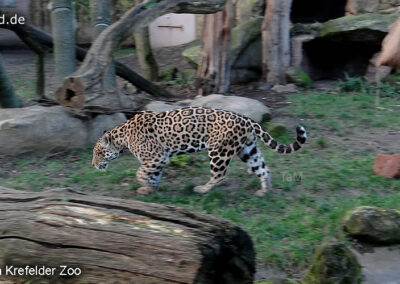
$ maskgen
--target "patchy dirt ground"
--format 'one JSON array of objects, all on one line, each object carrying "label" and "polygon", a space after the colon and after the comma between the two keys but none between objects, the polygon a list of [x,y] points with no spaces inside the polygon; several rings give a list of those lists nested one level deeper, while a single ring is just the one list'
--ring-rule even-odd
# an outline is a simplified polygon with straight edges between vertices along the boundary
[{"label": "patchy dirt ground", "polygon": [[[250,84],[233,86],[231,90],[232,94],[257,99],[272,109],[272,120],[286,125],[291,136],[294,127],[300,121],[310,126],[309,137],[304,153],[291,158],[273,156],[276,153],[265,153],[266,159],[275,175],[276,189],[265,202],[253,198],[250,193],[257,184],[242,175],[245,169],[239,161],[230,168],[231,175],[220,187],[204,198],[191,194],[192,184],[200,184],[208,174],[207,155],[190,160],[190,165],[176,168],[170,166],[164,177],[164,187],[156,194],[143,201],[173,204],[231,219],[249,230],[255,238],[260,254],[269,255],[267,260],[281,259],[285,261],[292,257],[291,252],[298,248],[301,253],[296,261],[303,265],[302,259],[309,256],[320,235],[328,234],[326,224],[340,221],[329,219],[333,216],[339,220],[341,212],[358,202],[381,205],[380,195],[391,193],[396,188],[397,184],[377,179],[372,172],[373,155],[379,152],[391,153],[400,151],[400,128],[349,127],[344,124],[352,121],[347,117],[340,118],[344,125],[345,130],[333,131],[319,127],[317,132],[314,124],[325,125],[323,121],[330,118],[313,118],[305,114],[284,113],[282,107],[290,106],[293,98],[290,94],[273,94],[266,83],[256,82]],[[64,153],[55,153],[40,157],[0,157],[0,179],[23,189],[40,190],[64,186],[69,186],[86,189],[97,188],[95,193],[126,198],[139,198],[134,190],[135,186],[134,170],[138,166],[129,155],[123,156],[113,167],[110,175],[103,175],[93,171],[90,165],[90,151]],[[22,95],[26,104],[34,104],[32,100],[35,74],[35,56],[29,50],[0,50],[7,69],[19,94]],[[164,48],[156,51],[156,57],[161,70],[173,65],[182,70],[189,67],[181,57],[181,53],[185,46],[174,48]],[[259,262],[256,279],[283,278],[288,274],[293,277],[301,275],[301,271],[286,266],[284,270],[272,268],[264,262]],[[51,54],[46,59],[46,90],[49,95],[56,86],[54,78],[54,65]],[[196,96],[196,91],[192,86],[182,85],[169,85],[170,90],[183,98]],[[284,179],[281,173],[305,173],[303,184],[293,184]],[[315,89],[306,92],[320,91],[328,94],[336,87],[334,82],[318,82]],[[139,68],[135,54],[117,59],[139,72]],[[358,197],[368,195],[369,190],[378,190],[377,196],[371,195],[367,201],[361,201]],[[317,145],[317,139],[323,138],[327,146]],[[391,206],[392,195],[387,197],[386,203]],[[311,231],[297,237],[298,233],[307,230]],[[296,232],[297,226],[304,226]]]}]

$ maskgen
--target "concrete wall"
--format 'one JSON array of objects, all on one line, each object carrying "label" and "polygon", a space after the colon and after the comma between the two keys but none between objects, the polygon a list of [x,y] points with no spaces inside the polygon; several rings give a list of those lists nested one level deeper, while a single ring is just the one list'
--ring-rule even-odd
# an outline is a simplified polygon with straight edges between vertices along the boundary
[{"label": "concrete wall", "polygon": [[196,16],[193,14],[167,14],[158,18],[149,26],[150,32],[150,37],[151,43],[153,48],[157,48],[169,46],[173,46],[182,44],[190,42],[196,39]]}]

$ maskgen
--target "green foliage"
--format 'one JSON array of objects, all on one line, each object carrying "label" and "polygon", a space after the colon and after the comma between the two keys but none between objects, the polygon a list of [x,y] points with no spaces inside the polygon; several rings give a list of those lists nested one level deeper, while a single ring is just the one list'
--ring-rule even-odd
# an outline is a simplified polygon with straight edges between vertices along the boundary
[{"label": "green foliage", "polygon": [[352,77],[345,73],[345,78],[344,80],[340,80],[339,83],[340,90],[343,92],[365,92],[367,88],[367,84],[363,78],[359,77]]},{"label": "green foliage", "polygon": [[155,5],[156,5],[156,1],[153,0],[148,2],[143,6],[146,10],[147,9]]},{"label": "green foliage", "polygon": [[177,79],[178,73],[178,68],[174,66],[170,66],[161,71],[160,76],[162,80],[167,81],[172,81],[176,79]]},{"label": "green foliage", "polygon": [[385,78],[384,79],[383,81],[386,83],[393,84],[400,84],[400,70],[397,70],[395,73],[391,74]]},{"label": "green foliage", "polygon": [[316,139],[316,142],[315,142],[318,147],[322,149],[322,148],[326,148],[327,146],[327,142],[325,138],[326,137],[318,137],[320,138]]},{"label": "green foliage", "polygon": [[389,81],[380,82],[379,85],[375,84],[369,84],[361,77],[351,77],[347,74],[345,74],[345,79],[339,81],[338,86],[339,84],[340,91],[345,92],[360,92],[369,94],[374,95],[378,94],[382,97],[400,97],[400,85],[396,83],[391,83],[389,79]]},{"label": "green foliage", "polygon": [[286,72],[287,78],[288,76],[289,81],[295,83],[295,84],[306,88],[310,88],[311,87],[313,82],[312,80],[307,73],[305,73],[302,69],[293,67],[290,67]]},{"label": "green foliage", "polygon": [[191,158],[190,155],[186,154],[181,154],[183,155],[174,156],[176,157],[171,158],[170,162],[172,166],[180,168],[187,166],[189,163]]}]

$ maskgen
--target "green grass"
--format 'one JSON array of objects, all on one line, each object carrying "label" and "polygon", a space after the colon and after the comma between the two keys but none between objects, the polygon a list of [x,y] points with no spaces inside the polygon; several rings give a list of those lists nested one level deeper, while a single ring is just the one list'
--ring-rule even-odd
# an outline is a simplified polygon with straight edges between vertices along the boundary
[{"label": "green grass", "polygon": [[306,117],[310,119],[304,124],[311,130],[327,130],[343,134],[350,129],[354,127],[376,127],[381,128],[398,127],[400,120],[400,103],[396,98],[384,97],[380,99],[379,105],[375,105],[375,97],[367,94],[360,93],[352,95],[345,93],[332,94],[320,93],[315,93],[307,95],[299,94],[290,97],[290,106],[282,110],[283,113],[290,115]]},{"label": "green grass", "polygon": [[[166,168],[159,190],[150,196],[137,196],[133,191],[139,187],[134,176],[139,163],[129,154],[125,154],[111,164],[107,172],[99,172],[90,166],[91,150],[72,153],[65,157],[54,158],[38,162],[37,158],[31,157],[18,160],[13,171],[0,180],[0,185],[25,190],[37,190],[45,188],[70,187],[79,190],[137,199],[147,202],[157,202],[186,208],[193,211],[210,214],[229,219],[247,230],[254,241],[258,260],[281,268],[287,271],[300,271],[308,265],[315,248],[326,236],[344,237],[341,229],[342,219],[347,211],[357,206],[377,206],[383,208],[400,208],[400,180],[391,180],[380,177],[373,173],[372,167],[375,156],[370,150],[349,147],[338,143],[331,143],[330,136],[350,135],[352,131],[362,131],[367,132],[372,129],[393,129],[400,125],[400,103],[394,98],[382,98],[381,104],[382,109],[375,107],[373,97],[363,94],[328,94],[316,93],[307,95],[302,94],[290,96],[288,100],[292,102],[289,107],[279,110],[280,114],[302,119],[309,131],[309,141],[302,150],[294,155],[280,155],[271,151],[264,146],[260,147],[272,173],[274,190],[264,198],[257,198],[253,194],[260,186],[258,179],[247,174],[246,165],[236,158],[232,163],[225,181],[205,195],[196,194],[192,190],[195,185],[204,183],[209,179],[208,158],[206,152],[181,156],[174,159]],[[290,133],[279,138],[282,141],[289,140]],[[0,177],[4,176],[4,172],[0,172]]]},{"label": "green grass", "polygon": [[13,76],[12,79],[12,83],[15,90],[18,96],[19,97],[24,101],[29,102],[38,98],[35,93],[36,83],[36,79],[21,79],[21,78],[17,76]]}]

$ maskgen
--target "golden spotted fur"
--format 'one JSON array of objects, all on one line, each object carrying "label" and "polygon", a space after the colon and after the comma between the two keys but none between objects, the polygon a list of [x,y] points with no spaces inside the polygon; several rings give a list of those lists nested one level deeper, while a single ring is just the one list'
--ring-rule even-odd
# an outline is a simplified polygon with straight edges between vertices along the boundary
[{"label": "golden spotted fur", "polygon": [[301,148],[301,144],[305,143],[306,137],[306,130],[300,126],[296,128],[297,134],[297,140],[289,145],[279,144],[255,122],[249,118],[229,111],[196,107],[189,107],[158,113],[144,111],[137,114],[126,122],[105,133],[98,141],[94,147],[92,165],[99,169],[105,170],[110,160],[117,158],[122,150],[126,148],[139,159],[141,165],[137,172],[137,178],[142,187],[137,190],[139,194],[149,194],[157,187],[162,174],[162,169],[168,162],[170,158],[176,155],[208,149],[211,172],[211,179],[204,185],[196,186],[194,190],[199,193],[206,193],[215,185],[223,179],[232,158],[237,154],[241,160],[247,163],[250,173],[255,173],[260,179],[262,188],[256,192],[256,196],[263,196],[271,187],[270,173],[264,162],[263,157],[256,144],[258,138],[275,151],[279,153],[292,153]]}]

